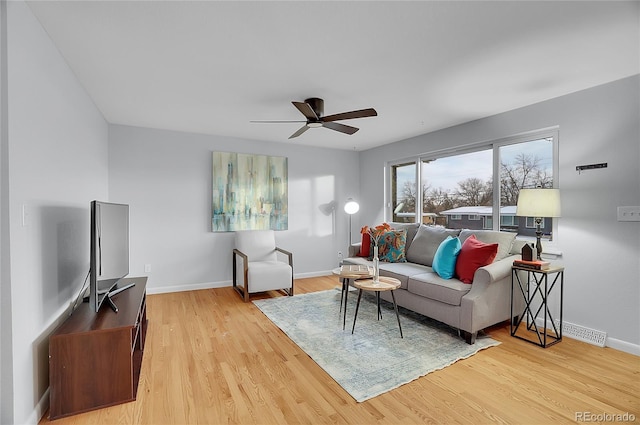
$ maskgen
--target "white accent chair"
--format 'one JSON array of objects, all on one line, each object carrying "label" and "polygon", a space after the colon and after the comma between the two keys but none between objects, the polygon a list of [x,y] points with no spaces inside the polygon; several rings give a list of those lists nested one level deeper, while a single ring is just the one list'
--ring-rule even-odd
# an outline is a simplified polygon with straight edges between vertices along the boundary
[{"label": "white accent chair", "polygon": [[[235,231],[235,248],[233,252],[233,287],[243,298],[245,302],[249,301],[250,294],[260,292],[275,290],[283,290],[288,296],[293,296],[293,257],[292,253],[276,246],[275,241],[275,234],[273,230],[257,230],[253,231]],[[278,251],[288,257],[288,263],[278,260]]]}]

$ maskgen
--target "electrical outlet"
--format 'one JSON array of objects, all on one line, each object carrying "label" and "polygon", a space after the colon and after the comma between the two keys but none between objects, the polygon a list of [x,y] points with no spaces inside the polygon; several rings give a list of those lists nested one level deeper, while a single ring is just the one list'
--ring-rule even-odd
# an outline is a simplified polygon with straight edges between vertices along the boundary
[{"label": "electrical outlet", "polygon": [[640,221],[640,206],[618,206],[617,209],[617,217],[618,221]]},{"label": "electrical outlet", "polygon": [[144,272],[146,273],[150,273],[151,271],[151,264],[145,264],[144,267]]}]

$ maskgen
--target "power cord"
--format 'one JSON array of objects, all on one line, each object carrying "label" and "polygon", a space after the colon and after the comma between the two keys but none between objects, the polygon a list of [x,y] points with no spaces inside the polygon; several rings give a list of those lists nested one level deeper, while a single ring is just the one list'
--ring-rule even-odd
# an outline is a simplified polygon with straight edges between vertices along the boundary
[{"label": "power cord", "polygon": [[83,297],[84,292],[86,291],[87,283],[90,273],[90,269],[86,276],[82,287],[75,301],[72,306],[72,308],[69,314],[69,316],[71,316],[77,307],[78,305],[79,300]]}]

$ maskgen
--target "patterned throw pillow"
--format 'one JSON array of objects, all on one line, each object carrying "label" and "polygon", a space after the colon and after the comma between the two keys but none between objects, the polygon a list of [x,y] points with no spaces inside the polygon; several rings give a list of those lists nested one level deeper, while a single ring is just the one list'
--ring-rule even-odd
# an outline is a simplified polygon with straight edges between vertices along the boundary
[{"label": "patterned throw pillow", "polygon": [[406,262],[405,251],[406,239],[407,231],[403,229],[401,230],[392,230],[385,233],[380,239],[378,247],[378,256],[380,261],[392,262]]}]

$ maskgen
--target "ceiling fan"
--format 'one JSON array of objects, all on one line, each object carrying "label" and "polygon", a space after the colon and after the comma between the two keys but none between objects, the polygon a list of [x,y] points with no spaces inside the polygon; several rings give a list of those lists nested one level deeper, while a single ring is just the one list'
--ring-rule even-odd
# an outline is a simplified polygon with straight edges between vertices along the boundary
[{"label": "ceiling fan", "polygon": [[[358,128],[335,122],[335,121],[377,116],[377,112],[372,108],[358,110],[325,116],[323,116],[324,110],[324,103],[323,99],[317,98],[309,98],[302,102],[291,101],[292,103],[306,118],[306,123],[288,138],[291,139],[299,136],[310,128],[314,128],[323,127],[350,135],[358,131]],[[276,123],[305,122],[305,121],[250,121],[254,123]]]}]

